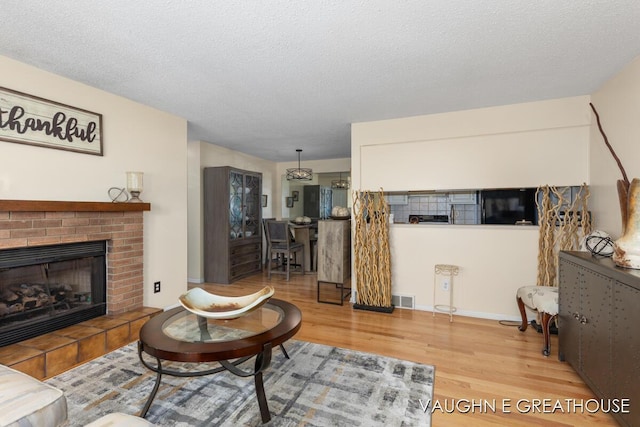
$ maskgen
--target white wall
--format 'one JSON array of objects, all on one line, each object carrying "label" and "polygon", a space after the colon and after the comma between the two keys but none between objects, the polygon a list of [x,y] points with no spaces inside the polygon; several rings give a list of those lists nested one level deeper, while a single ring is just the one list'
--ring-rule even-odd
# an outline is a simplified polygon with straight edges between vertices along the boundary
[{"label": "white wall", "polygon": [[579,185],[588,180],[588,157],[590,120],[589,97],[584,96],[545,101],[398,119],[352,124],[352,177],[362,189],[376,190],[381,187],[386,191],[450,189],[464,189],[537,186],[541,184],[562,185]]},{"label": "white wall", "polygon": [[[183,119],[129,100],[0,56],[0,86],[98,113],[103,114],[103,157],[0,141],[0,198],[30,200],[91,201],[110,201],[107,192],[110,187],[126,185],[125,171],[131,170],[144,171],[144,190],[140,198],[151,203],[151,212],[144,212],[144,305],[162,308],[176,303],[179,295],[186,290],[187,280],[187,200],[185,190],[187,186],[187,160],[186,156],[187,122]],[[153,294],[154,281],[162,281],[162,292]]]},{"label": "white wall", "polygon": [[[590,122],[589,97],[584,96],[538,102],[399,119],[352,124],[352,183],[354,189],[396,191],[411,190],[501,188],[545,185],[578,185],[589,182],[589,149]],[[517,287],[536,283],[538,238],[536,227],[500,226],[414,226],[392,226],[392,290],[394,294],[415,295],[417,307],[432,307],[433,265],[438,264],[460,265],[460,277],[454,295],[459,312],[481,317],[517,318],[519,312],[514,301]]]},{"label": "white wall", "polygon": [[[587,155],[589,128],[585,125],[572,127],[466,137],[365,146],[361,147],[361,164],[378,173],[362,175],[362,188],[374,189],[382,188],[386,191],[400,191],[464,189],[515,187],[535,187],[541,183],[541,169],[545,172],[544,182],[560,186],[586,181],[588,161]],[[402,165],[402,169],[390,168],[390,164]],[[550,162],[550,157],[558,160]]]},{"label": "white wall", "polygon": [[[596,92],[592,95],[592,101],[600,116],[602,125],[610,143],[620,159],[630,181],[640,176],[640,58],[637,58],[607,82]],[[605,231],[615,238],[621,235],[621,220],[616,185],[617,180],[622,179],[622,175],[613,157],[608,150],[598,129],[594,115],[591,131],[590,157],[592,202],[590,203],[596,228]]]},{"label": "white wall", "polygon": [[521,286],[534,284],[537,271],[538,228],[509,226],[422,225],[396,224],[390,227],[390,238],[393,294],[415,296],[416,309],[433,310],[433,285],[437,285],[436,304],[449,304],[448,294],[439,291],[442,276],[434,277],[435,264],[452,264],[460,267],[458,276],[453,278],[453,305],[458,308],[458,314],[476,317],[499,318],[515,318],[517,314],[515,307],[515,292]]}]

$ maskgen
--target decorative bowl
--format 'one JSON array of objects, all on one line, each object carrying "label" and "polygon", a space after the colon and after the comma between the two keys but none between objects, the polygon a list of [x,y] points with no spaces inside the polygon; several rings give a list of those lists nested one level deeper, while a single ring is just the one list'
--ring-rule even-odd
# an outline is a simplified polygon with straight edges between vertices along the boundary
[{"label": "decorative bowl", "polygon": [[194,314],[208,318],[217,319],[233,319],[241,317],[253,311],[263,305],[276,292],[272,286],[267,286],[259,291],[252,294],[238,297],[232,297],[222,296],[210,293],[198,287],[193,288],[179,297],[179,300],[183,307]]},{"label": "decorative bowl", "polygon": [[351,216],[350,215],[344,216],[335,216],[333,215],[329,217],[334,220],[347,220],[351,218]]}]

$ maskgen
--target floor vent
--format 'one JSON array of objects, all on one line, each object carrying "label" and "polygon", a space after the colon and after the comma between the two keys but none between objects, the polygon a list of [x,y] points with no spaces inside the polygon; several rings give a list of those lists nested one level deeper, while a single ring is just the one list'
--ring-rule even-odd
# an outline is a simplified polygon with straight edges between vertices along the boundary
[{"label": "floor vent", "polygon": [[415,309],[415,305],[414,296],[398,295],[392,295],[392,305],[399,308]]}]

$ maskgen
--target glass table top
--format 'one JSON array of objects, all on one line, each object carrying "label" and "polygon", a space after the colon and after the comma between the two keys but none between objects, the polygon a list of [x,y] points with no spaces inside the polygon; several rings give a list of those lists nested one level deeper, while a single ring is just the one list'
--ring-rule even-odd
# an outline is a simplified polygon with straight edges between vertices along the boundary
[{"label": "glass table top", "polygon": [[234,319],[225,320],[204,318],[186,310],[182,310],[169,318],[162,324],[162,330],[165,335],[175,340],[194,343],[199,342],[221,342],[232,341],[258,335],[273,328],[283,320],[285,312],[279,307],[268,303],[244,316]]}]

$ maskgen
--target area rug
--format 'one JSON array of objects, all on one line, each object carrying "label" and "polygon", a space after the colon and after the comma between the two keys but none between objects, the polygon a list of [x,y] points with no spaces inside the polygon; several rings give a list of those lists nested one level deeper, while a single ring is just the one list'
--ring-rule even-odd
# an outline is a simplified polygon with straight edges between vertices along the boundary
[{"label": "area rug", "polygon": [[[284,345],[291,359],[286,359],[278,347],[274,351],[271,365],[264,373],[265,390],[272,419],[268,424],[262,424],[252,377],[240,378],[226,371],[209,376],[188,378],[163,376],[161,386],[146,419],[160,426],[427,426],[431,423],[431,410],[426,408],[433,396],[434,367],[386,357],[300,341],[291,340]],[[82,426],[108,413],[119,412],[137,415],[143,407],[155,382],[155,374],[144,367],[139,361],[136,344],[131,344],[45,381],[65,392],[69,409],[69,426]],[[193,365],[171,363],[171,369],[193,369]]]}]

